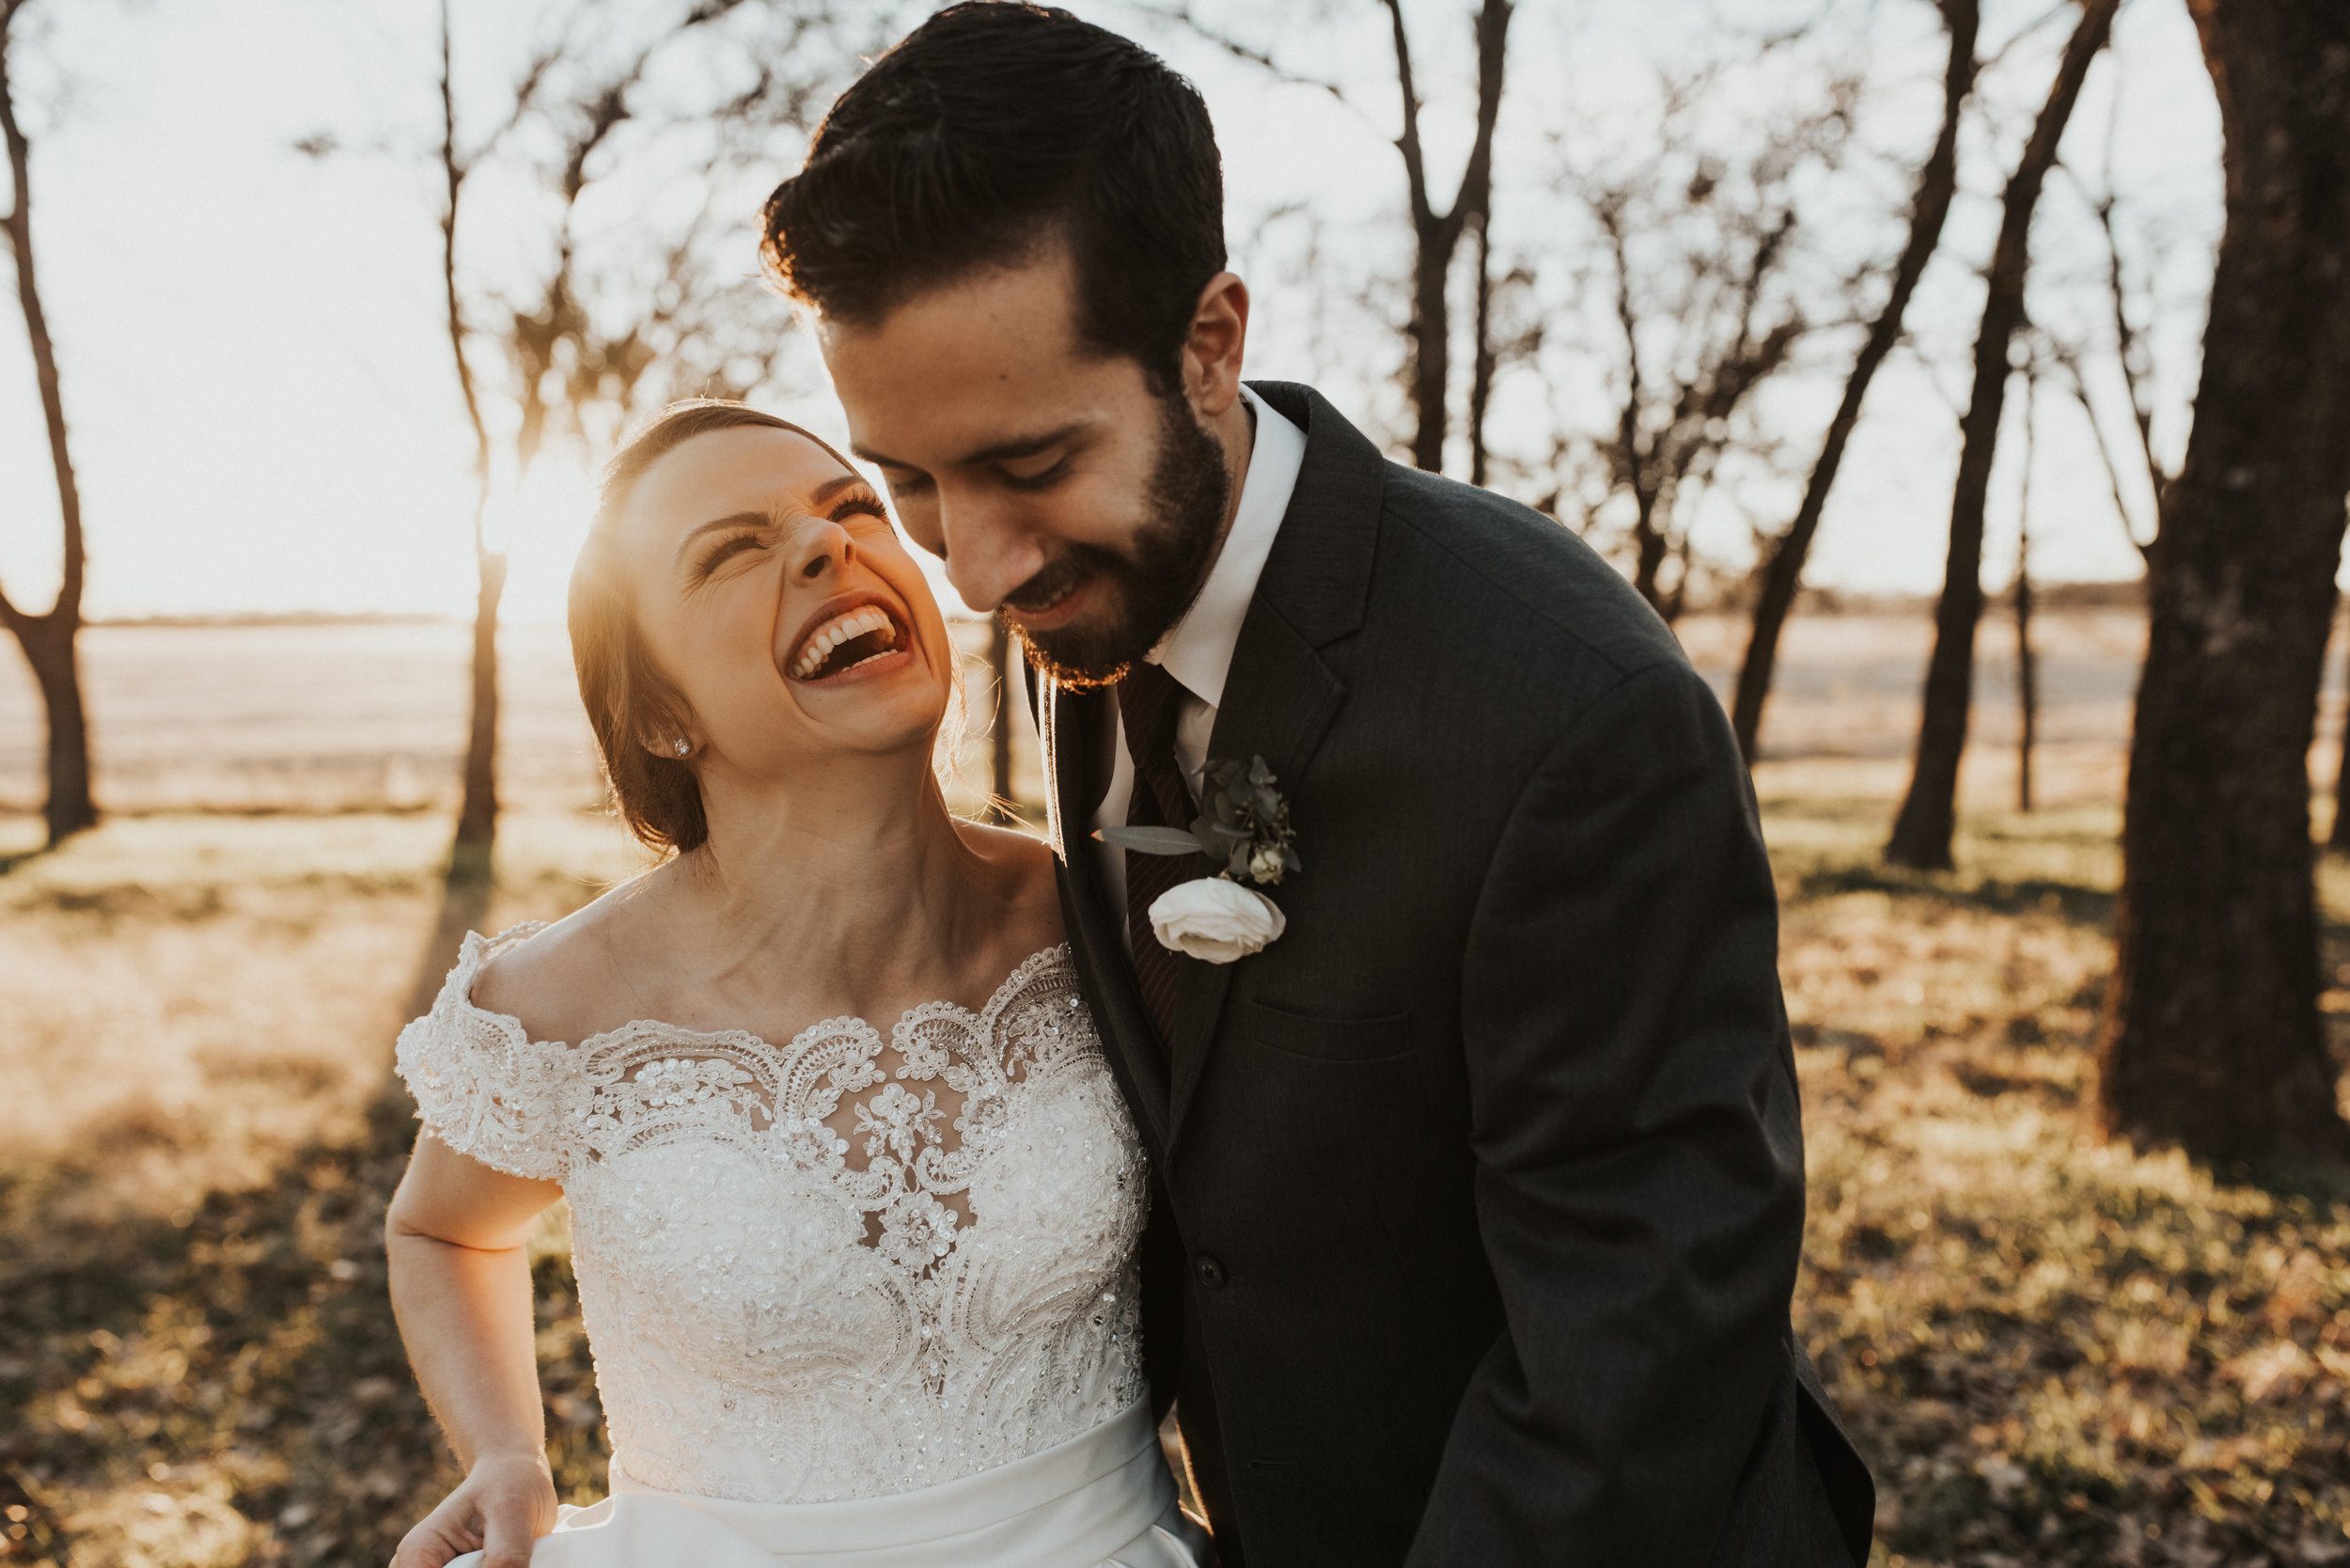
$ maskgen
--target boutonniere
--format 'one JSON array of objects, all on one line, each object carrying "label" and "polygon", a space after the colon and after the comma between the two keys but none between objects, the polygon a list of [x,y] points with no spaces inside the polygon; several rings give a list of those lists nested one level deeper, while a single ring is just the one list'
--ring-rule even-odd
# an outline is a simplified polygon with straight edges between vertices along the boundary
[{"label": "boutonniere", "polygon": [[1163,946],[1210,963],[1226,964],[1259,950],[1282,934],[1287,922],[1280,909],[1254,886],[1277,886],[1286,874],[1301,871],[1288,805],[1263,757],[1211,764],[1205,772],[1205,800],[1189,831],[1168,827],[1115,827],[1098,830],[1094,838],[1119,848],[1157,855],[1202,855],[1224,867],[1216,876],[1182,883],[1154,901],[1148,912],[1155,937]]}]

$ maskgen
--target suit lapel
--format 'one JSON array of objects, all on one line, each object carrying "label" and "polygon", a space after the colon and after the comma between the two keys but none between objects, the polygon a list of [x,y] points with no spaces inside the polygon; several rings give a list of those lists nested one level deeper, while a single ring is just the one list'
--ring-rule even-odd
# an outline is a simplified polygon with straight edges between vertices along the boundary
[{"label": "suit lapel", "polygon": [[1109,700],[1105,692],[1077,692],[1039,681],[1042,698],[1037,708],[1047,773],[1048,832],[1058,857],[1071,945],[1114,1074],[1134,1112],[1152,1157],[1163,1165],[1168,1143],[1168,1085],[1166,1062],[1136,984],[1122,933],[1124,911],[1111,909],[1090,839],[1091,823],[1104,788],[1099,760],[1106,755]]},{"label": "suit lapel", "polygon": [[[1362,625],[1385,481],[1385,459],[1318,394],[1299,384],[1252,382],[1252,389],[1308,433],[1308,447],[1296,485],[1237,639],[1208,753],[1213,762],[1263,756],[1289,799],[1299,800],[1315,750],[1344,699],[1345,686],[1320,651]],[[1177,1137],[1212,1049],[1234,966],[1185,960],[1177,991],[1170,1055],[1169,1139]]]},{"label": "suit lapel", "polygon": [[[1214,760],[1264,757],[1284,793],[1294,799],[1321,738],[1344,699],[1345,688],[1310,645],[1261,601],[1252,604],[1245,621],[1209,749]],[[1174,1009],[1171,1071],[1170,1139],[1180,1135],[1183,1119],[1210,1051],[1234,966],[1185,959],[1182,965]]]}]

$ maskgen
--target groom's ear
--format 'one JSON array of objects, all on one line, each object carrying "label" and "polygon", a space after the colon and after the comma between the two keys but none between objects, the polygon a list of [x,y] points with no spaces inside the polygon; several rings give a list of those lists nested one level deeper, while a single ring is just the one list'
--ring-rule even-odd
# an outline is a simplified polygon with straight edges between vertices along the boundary
[{"label": "groom's ear", "polygon": [[1220,271],[1201,290],[1181,353],[1181,369],[1183,392],[1196,416],[1206,421],[1226,414],[1239,396],[1250,301],[1246,284],[1233,273]]}]

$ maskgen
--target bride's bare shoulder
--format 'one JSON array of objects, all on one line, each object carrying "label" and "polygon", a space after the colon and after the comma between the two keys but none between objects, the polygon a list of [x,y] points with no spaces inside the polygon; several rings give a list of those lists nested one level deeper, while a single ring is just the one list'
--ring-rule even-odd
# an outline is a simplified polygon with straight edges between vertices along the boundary
[{"label": "bride's bare shoulder", "polygon": [[965,842],[993,872],[1010,920],[1031,951],[1056,943],[1061,939],[1061,921],[1055,857],[1049,845],[1032,831],[964,821],[958,825]]},{"label": "bride's bare shoulder", "polygon": [[626,934],[636,904],[648,892],[644,877],[610,889],[589,904],[500,951],[486,964],[472,984],[471,1002],[478,1009],[516,1018],[531,1039],[575,1043],[609,1027],[609,1020],[623,1014],[631,992]]}]

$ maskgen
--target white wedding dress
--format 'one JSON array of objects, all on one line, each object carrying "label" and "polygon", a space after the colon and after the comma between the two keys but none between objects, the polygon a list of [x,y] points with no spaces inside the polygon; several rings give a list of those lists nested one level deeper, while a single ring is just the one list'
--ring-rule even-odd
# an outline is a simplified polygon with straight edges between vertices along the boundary
[{"label": "white wedding dress", "polygon": [[561,1183],[572,1207],[574,1267],[614,1450],[607,1498],[565,1515],[533,1555],[546,1568],[1194,1568],[1209,1560],[1203,1533],[1181,1513],[1150,1416],[1137,1340],[1136,1250],[1148,1204],[1145,1158],[1061,947],[1018,966],[980,1012],[937,1001],[908,1011],[886,1036],[855,1017],[822,1021],[781,1046],[743,1032],[701,1033],[639,1021],[573,1044],[531,1040],[518,1021],[470,1002],[484,963],[542,928],[529,924],[487,942],[471,934],[432,1011],[402,1031],[397,1058],[430,1130],[450,1147],[507,1173]]}]

